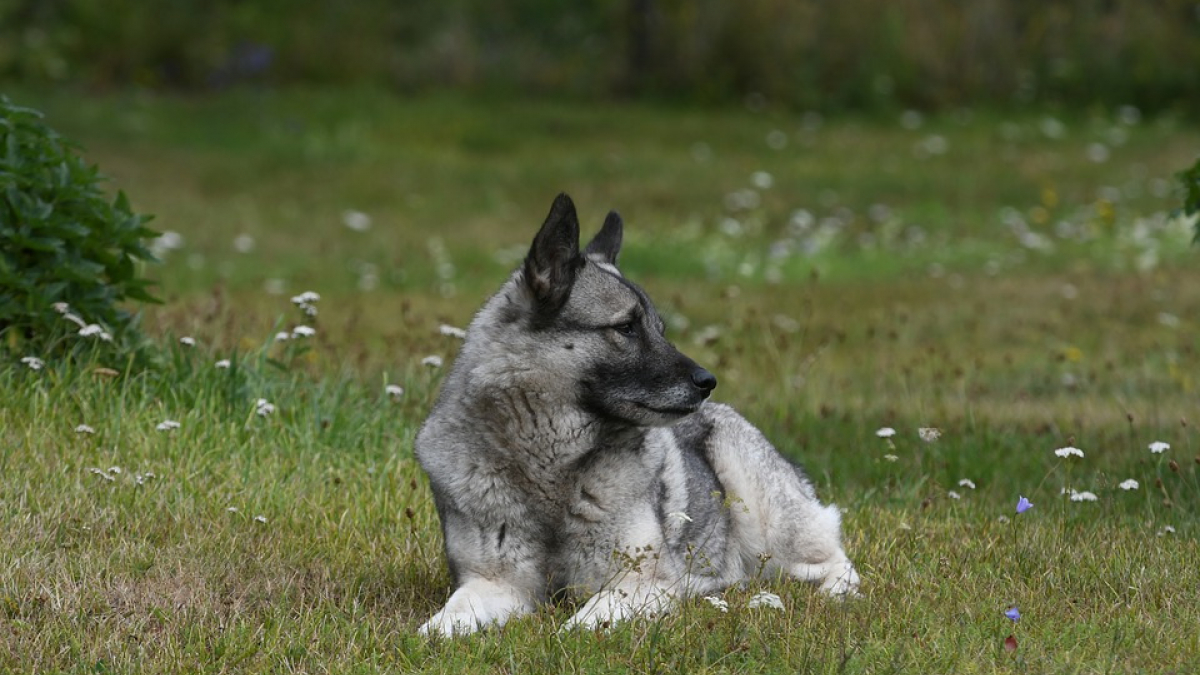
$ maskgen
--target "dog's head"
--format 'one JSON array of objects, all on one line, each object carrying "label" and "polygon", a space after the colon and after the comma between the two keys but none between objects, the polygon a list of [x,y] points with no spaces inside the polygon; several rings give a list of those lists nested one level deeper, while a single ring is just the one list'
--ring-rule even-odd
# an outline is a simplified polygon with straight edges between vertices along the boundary
[{"label": "dog's head", "polygon": [[643,426],[668,425],[696,411],[716,385],[716,377],[675,348],[664,336],[665,324],[642,289],[625,279],[616,266],[622,240],[623,223],[618,213],[610,212],[597,236],[581,251],[579,245],[579,225],[574,205],[566,194],[557,196],[517,276],[523,299],[523,311],[512,319],[525,322],[559,376],[575,379],[581,406],[607,419]]}]

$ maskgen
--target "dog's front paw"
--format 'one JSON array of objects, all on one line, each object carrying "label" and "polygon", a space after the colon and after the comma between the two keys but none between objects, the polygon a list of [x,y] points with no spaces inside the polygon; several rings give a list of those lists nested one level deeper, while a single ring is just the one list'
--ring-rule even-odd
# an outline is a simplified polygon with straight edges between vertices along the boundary
[{"label": "dog's front paw", "polygon": [[858,591],[861,580],[853,565],[848,560],[843,563],[835,565],[827,572],[820,586],[821,591],[832,597],[841,598],[853,598],[861,596]]},{"label": "dog's front paw", "polygon": [[476,632],[481,626],[476,615],[472,612],[455,612],[443,610],[437,613],[426,622],[418,629],[418,633],[425,636],[431,636],[450,637],[466,635]]},{"label": "dog's front paw", "polygon": [[620,622],[637,617],[654,617],[669,612],[672,604],[672,595],[658,588],[618,589],[599,592],[592,597],[563,625],[562,630],[567,631],[579,628],[593,629],[600,628],[609,628]]}]

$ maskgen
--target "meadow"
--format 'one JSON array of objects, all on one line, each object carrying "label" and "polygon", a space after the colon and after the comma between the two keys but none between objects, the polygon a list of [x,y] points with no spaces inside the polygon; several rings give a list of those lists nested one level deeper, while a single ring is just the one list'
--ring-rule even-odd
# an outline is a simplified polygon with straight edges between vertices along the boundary
[{"label": "meadow", "polygon": [[[1172,175],[1196,160],[1200,126],[1172,115],[1145,116],[1137,109],[981,111],[830,117],[769,109],[710,109],[429,94],[413,97],[363,90],[236,91],[197,97],[33,91],[9,92],[14,101],[42,109],[165,235],[154,243],[162,263],[147,269],[165,303],[145,308],[141,324],[167,351],[162,369],[129,373],[123,363],[7,363],[0,373],[0,671],[49,673],[284,672],[1186,673],[1200,671],[1200,434],[1200,253],[1181,219]],[[587,231],[617,208],[627,223],[622,269],[654,298],[677,345],[720,378],[714,398],[735,405],[814,478],[822,498],[844,507],[845,546],[865,580],[861,599],[831,603],[806,586],[765,579],[725,592],[726,609],[697,598],[666,618],[628,623],[602,633],[556,631],[572,610],[564,604],[467,640],[425,640],[414,632],[450,592],[435,510],[411,443],[460,340],[442,326],[461,327],[520,260],[557,192],[571,193]],[[782,609],[747,605],[762,590],[780,595]],[[290,300],[306,291],[320,294],[311,317]]]}]

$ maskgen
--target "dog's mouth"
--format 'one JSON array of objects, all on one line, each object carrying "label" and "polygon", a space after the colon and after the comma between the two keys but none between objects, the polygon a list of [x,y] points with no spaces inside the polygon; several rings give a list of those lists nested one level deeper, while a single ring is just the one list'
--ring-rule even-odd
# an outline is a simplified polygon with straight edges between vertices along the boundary
[{"label": "dog's mouth", "polygon": [[637,407],[660,415],[672,417],[683,417],[696,412],[699,408],[702,401],[690,406],[677,406],[663,407],[655,406],[635,401],[630,401]]}]

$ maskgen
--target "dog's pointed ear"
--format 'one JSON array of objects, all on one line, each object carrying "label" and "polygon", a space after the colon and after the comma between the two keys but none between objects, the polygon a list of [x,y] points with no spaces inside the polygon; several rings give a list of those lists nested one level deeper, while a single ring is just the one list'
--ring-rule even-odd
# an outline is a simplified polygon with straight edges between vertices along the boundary
[{"label": "dog's pointed ear", "polygon": [[611,265],[616,266],[623,236],[623,222],[620,215],[615,211],[610,211],[606,218],[600,231],[585,248],[585,255],[593,260]]},{"label": "dog's pointed ear", "polygon": [[534,239],[523,266],[524,283],[534,300],[536,312],[544,316],[557,312],[567,301],[578,270],[585,262],[579,251],[579,224],[574,204],[568,195],[562,193],[557,196],[542,227]]}]

